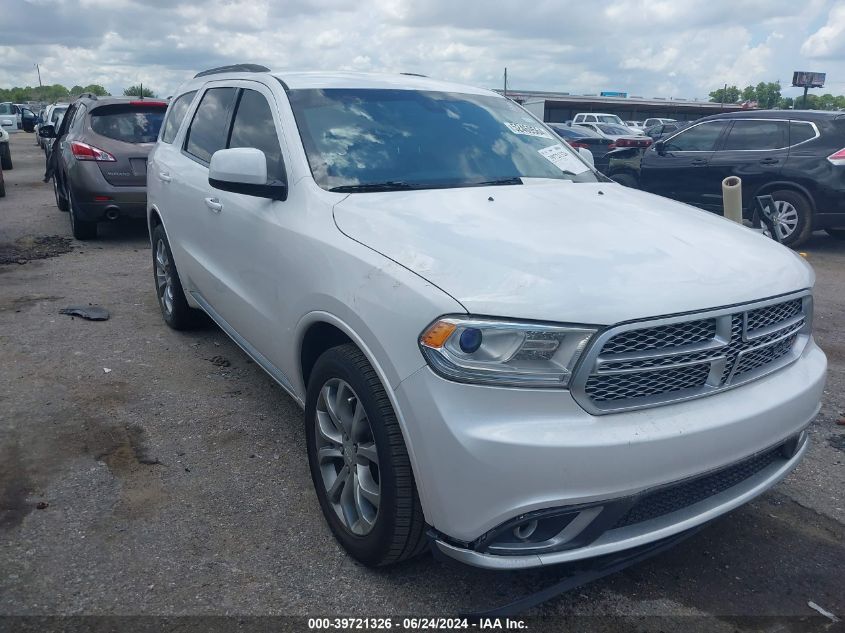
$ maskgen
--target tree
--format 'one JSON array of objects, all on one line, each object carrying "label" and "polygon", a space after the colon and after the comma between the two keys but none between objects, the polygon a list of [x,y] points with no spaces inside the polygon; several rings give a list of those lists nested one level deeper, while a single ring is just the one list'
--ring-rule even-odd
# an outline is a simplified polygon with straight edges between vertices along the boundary
[{"label": "tree", "polygon": [[102,85],[96,84],[89,84],[82,89],[83,92],[91,93],[97,96],[109,96],[110,94]]},{"label": "tree", "polygon": [[755,101],[757,96],[756,90],[754,86],[750,85],[743,89],[741,97],[743,101]]},{"label": "tree", "polygon": [[755,89],[755,99],[761,109],[770,109],[777,106],[781,97],[781,88],[779,82],[760,82]]},{"label": "tree", "polygon": [[735,86],[731,86],[726,89],[722,88],[713,91],[709,94],[711,102],[724,103],[735,103],[740,99],[741,93],[740,89]]},{"label": "tree", "polygon": [[778,108],[783,109],[789,109],[793,108],[794,104],[793,98],[789,97],[781,97],[778,103]]},{"label": "tree", "polygon": [[143,87],[143,95],[141,85],[133,85],[123,91],[123,96],[134,96],[153,97],[157,96],[152,90],[146,87]]}]

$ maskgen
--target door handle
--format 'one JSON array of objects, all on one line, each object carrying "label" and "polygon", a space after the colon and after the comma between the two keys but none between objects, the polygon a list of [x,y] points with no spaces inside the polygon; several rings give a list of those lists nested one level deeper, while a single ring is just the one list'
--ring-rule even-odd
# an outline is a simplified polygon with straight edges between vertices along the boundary
[{"label": "door handle", "polygon": [[217,198],[205,198],[205,203],[208,208],[216,213],[222,211],[223,206]]},{"label": "door handle", "polygon": [[158,176],[161,181],[166,182],[171,182],[172,179],[168,172],[159,172]]},{"label": "door handle", "polygon": [[703,166],[707,164],[707,160],[703,159],[695,159],[690,162],[694,166]]},{"label": "door handle", "polygon": [[779,163],[779,159],[773,158],[766,158],[759,161],[760,165],[773,165]]}]

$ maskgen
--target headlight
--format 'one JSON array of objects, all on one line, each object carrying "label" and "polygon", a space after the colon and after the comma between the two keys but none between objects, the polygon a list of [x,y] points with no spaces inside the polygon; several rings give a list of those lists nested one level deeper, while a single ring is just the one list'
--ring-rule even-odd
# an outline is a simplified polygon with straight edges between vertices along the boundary
[{"label": "headlight", "polygon": [[422,353],[433,370],[442,376],[456,381],[504,386],[566,388],[578,359],[596,330],[586,327],[557,325],[464,317],[442,317],[427,328],[420,337],[419,342]]}]

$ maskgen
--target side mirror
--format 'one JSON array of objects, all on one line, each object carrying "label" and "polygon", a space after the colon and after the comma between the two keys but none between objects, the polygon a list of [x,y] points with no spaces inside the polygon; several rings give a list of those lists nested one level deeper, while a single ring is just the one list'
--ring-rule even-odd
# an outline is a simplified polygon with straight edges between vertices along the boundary
[{"label": "side mirror", "polygon": [[658,154],[662,156],[665,155],[666,151],[665,146],[665,142],[663,141],[657,141],[653,143],[654,150],[658,153],[656,154]]},{"label": "side mirror", "polygon": [[56,138],[56,131],[54,125],[43,125],[39,127],[38,135],[42,138]]},{"label": "side mirror", "polygon": [[209,167],[208,181],[211,186],[217,189],[241,194],[278,200],[286,200],[288,191],[287,184],[279,181],[267,182],[267,165],[266,158],[263,152],[255,148],[233,148],[216,151],[212,156]]},{"label": "side mirror", "polygon": [[584,159],[591,167],[595,168],[594,157],[591,151],[588,149],[582,147],[578,148],[578,152],[582,159]]}]

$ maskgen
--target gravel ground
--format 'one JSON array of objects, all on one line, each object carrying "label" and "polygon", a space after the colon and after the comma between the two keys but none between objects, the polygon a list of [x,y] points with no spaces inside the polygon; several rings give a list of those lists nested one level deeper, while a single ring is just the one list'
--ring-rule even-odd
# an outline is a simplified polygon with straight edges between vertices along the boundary
[{"label": "gravel ground", "polygon": [[[149,244],[143,224],[109,224],[97,242],[71,241],[68,217],[56,209],[51,186],[41,182],[43,158],[30,133],[11,137],[15,169],[5,173],[7,194],[0,207],[0,614],[310,615],[451,614],[505,603],[551,583],[561,571],[494,574],[435,561],[430,555],[395,569],[372,571],[355,564],[335,543],[321,516],[308,473],[301,411],[290,399],[215,326],[188,334],[172,332],[163,324],[154,298]],[[830,360],[829,382],[821,414],[811,427],[812,446],[805,461],[789,479],[755,502],[719,520],[667,553],[533,609],[534,616],[615,615],[675,616],[714,615],[706,630],[758,630],[761,620],[746,621],[745,616],[772,616],[766,630],[791,630],[801,618],[817,616],[807,601],[845,617],[842,568],[845,561],[845,427],[836,424],[845,414],[845,245],[819,233],[806,245],[807,258],[817,270],[816,336]],[[109,308],[109,321],[91,322],[58,314],[61,307],[91,303]]]}]

